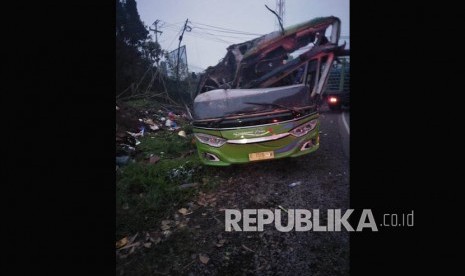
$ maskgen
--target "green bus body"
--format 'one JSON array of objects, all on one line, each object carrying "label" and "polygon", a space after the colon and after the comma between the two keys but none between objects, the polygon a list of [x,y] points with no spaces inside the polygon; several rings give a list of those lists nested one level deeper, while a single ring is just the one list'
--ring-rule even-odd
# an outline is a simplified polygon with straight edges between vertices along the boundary
[{"label": "green bus body", "polygon": [[[222,166],[227,166],[231,164],[246,163],[251,162],[248,157],[252,153],[257,153],[274,151],[274,159],[289,157],[296,157],[313,152],[319,148],[319,128],[318,113],[314,113],[300,118],[269,124],[228,129],[211,129],[194,127],[194,133],[202,133],[224,138],[235,143],[227,142],[219,147],[210,146],[196,139],[198,152],[201,162],[207,165]],[[290,131],[312,120],[316,120],[317,122],[315,127],[305,135],[297,137],[289,133]],[[271,139],[260,142],[260,138]],[[249,139],[257,139],[259,142],[255,142]],[[245,143],[248,140],[253,143]],[[243,138],[244,144],[240,143]]]}]

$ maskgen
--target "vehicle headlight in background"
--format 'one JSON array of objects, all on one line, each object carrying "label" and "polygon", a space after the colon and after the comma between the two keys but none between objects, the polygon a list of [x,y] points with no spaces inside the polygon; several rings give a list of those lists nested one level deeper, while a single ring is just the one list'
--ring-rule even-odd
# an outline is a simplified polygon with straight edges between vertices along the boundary
[{"label": "vehicle headlight in background", "polygon": [[314,129],[318,123],[318,119],[314,119],[310,121],[299,126],[291,131],[290,132],[293,136],[300,137],[307,134],[308,133]]},{"label": "vehicle headlight in background", "polygon": [[332,104],[336,104],[338,102],[338,98],[334,96],[330,96],[328,100],[328,102]]},{"label": "vehicle headlight in background", "polygon": [[210,135],[202,133],[195,133],[194,135],[198,140],[199,142],[215,147],[220,147],[226,143],[226,140],[222,138],[215,136]]}]

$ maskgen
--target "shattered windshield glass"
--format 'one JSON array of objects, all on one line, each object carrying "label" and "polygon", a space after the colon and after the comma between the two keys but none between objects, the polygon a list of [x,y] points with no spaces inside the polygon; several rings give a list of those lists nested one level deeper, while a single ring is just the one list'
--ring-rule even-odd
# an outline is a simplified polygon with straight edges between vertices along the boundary
[{"label": "shattered windshield glass", "polygon": [[311,101],[309,94],[308,87],[302,84],[288,86],[269,88],[247,89],[219,89],[210,91],[197,96],[194,102],[194,119],[199,120],[214,118],[220,118],[226,115],[245,113],[251,113],[264,110],[285,109],[304,107],[311,105]]}]

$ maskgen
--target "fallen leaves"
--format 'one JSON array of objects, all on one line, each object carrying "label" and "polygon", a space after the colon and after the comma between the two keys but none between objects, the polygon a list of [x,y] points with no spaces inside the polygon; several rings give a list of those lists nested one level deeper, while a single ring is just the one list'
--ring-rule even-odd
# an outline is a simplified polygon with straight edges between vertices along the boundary
[{"label": "fallen leaves", "polygon": [[161,223],[161,230],[165,231],[170,229],[171,227],[170,223],[171,225],[173,221],[171,220],[163,220]]},{"label": "fallen leaves", "polygon": [[189,211],[185,208],[182,208],[177,211],[183,215],[186,215],[188,212]]},{"label": "fallen leaves", "polygon": [[185,208],[182,208],[177,211],[184,216],[185,216],[192,213],[192,211],[189,211],[189,210]]},{"label": "fallen leaves", "polygon": [[117,249],[122,247],[126,245],[128,243],[128,239],[129,238],[125,237],[120,240],[116,242],[116,247]]},{"label": "fallen leaves", "polygon": [[216,199],[217,201],[215,194],[206,194],[202,192],[199,192],[199,196],[197,202],[197,204],[201,206],[206,207],[209,205],[213,207],[216,206]]},{"label": "fallen leaves", "polygon": [[200,262],[204,263],[202,264],[206,264],[208,263],[210,259],[207,255],[201,254],[199,254],[199,258]]},{"label": "fallen leaves", "polygon": [[155,231],[153,232],[147,232],[137,233],[131,237],[127,236],[121,239],[116,242],[116,252],[118,257],[122,259],[126,258],[133,253],[138,252],[142,249],[149,249],[160,242],[162,237],[161,233]]}]

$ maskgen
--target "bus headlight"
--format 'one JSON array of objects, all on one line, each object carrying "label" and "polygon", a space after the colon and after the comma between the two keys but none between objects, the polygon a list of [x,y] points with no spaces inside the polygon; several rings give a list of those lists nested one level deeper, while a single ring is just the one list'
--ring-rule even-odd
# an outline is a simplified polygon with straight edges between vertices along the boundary
[{"label": "bus headlight", "polygon": [[215,136],[210,135],[202,133],[195,133],[194,136],[196,137],[199,142],[215,147],[220,147],[226,143],[226,140],[222,138]]},{"label": "bus headlight", "polygon": [[316,127],[318,123],[318,119],[314,119],[297,127],[291,131],[290,132],[293,136],[298,137],[300,137],[307,134],[311,131]]}]

